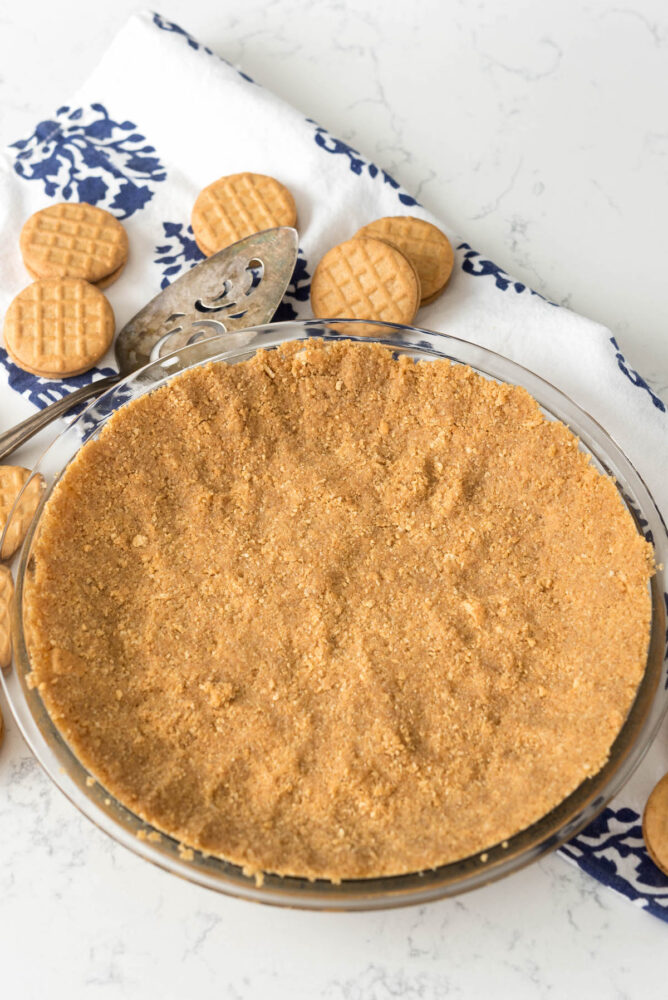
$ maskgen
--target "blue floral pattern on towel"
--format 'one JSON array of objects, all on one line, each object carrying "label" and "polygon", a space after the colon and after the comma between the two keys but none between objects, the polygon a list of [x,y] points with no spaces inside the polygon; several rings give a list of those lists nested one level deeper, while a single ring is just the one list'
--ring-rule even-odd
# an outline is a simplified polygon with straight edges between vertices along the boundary
[{"label": "blue floral pattern on towel", "polygon": [[106,367],[100,368],[94,368],[83,374],[58,380],[49,380],[26,372],[13,363],[5,349],[0,347],[0,366],[7,374],[7,379],[9,387],[29,400],[32,404],[41,409],[63,398],[75,389],[89,384],[97,378],[117,374],[114,369]]},{"label": "blue floral pattern on towel", "polygon": [[209,55],[213,56],[214,54],[212,50],[199,42],[183,28],[156,12],[153,15],[153,23],[162,30],[177,34],[183,37],[186,41],[189,47],[196,51],[202,51]]},{"label": "blue floral pattern on towel", "polygon": [[[653,533],[649,527],[649,523],[633,500],[624,492],[620,489],[625,503],[631,510],[635,518],[638,528],[648,542],[653,545],[654,541]],[[610,469],[605,470],[609,475],[613,475]]]},{"label": "blue floral pattern on towel", "polygon": [[615,356],[620,370],[633,385],[647,392],[652,402],[653,406],[661,412],[666,413],[666,406],[657,394],[652,389],[642,376],[629,365],[619,347],[615,337],[611,337],[610,342],[615,350]]},{"label": "blue floral pattern on towel", "polygon": [[310,281],[311,277],[307,267],[307,261],[300,247],[293,275],[281,303],[278,308],[273,319],[274,322],[298,319],[300,304],[309,302],[310,293]]},{"label": "blue floral pattern on towel", "polygon": [[153,260],[162,267],[162,276],[160,288],[164,289],[183,272],[206,258],[198,246],[194,238],[192,227],[183,223],[163,222],[164,237],[166,242],[155,247],[155,252],[160,255]]},{"label": "blue floral pattern on towel", "polygon": [[48,196],[100,205],[124,220],[143,207],[153,196],[155,183],[165,181],[166,173],[153,146],[149,144],[131,120],[114,120],[102,104],[97,103],[84,107],[60,106],[53,119],[40,122],[28,138],[18,140],[10,146],[17,150],[13,169],[25,179],[42,183]]},{"label": "blue floral pattern on towel", "polygon": [[182,37],[190,48],[196,51],[202,51],[208,55],[219,59],[235,70],[239,76],[252,85],[255,81],[248,75],[221,57],[216,55],[210,48],[201,44],[190,34],[178,25],[170,21],[158,13],[153,13],[153,23],[162,30],[176,34]]},{"label": "blue floral pattern on towel", "polygon": [[346,143],[334,137],[326,130],[311,119],[307,119],[308,123],[314,126],[314,138],[317,145],[326,152],[335,155],[340,155],[348,160],[348,165],[351,172],[359,176],[366,174],[373,179],[380,177],[384,183],[397,191],[399,202],[405,206],[419,206],[419,202],[413,197],[401,188],[397,181],[375,164],[367,160],[355,149]]},{"label": "blue floral pattern on towel", "polygon": [[668,878],[654,865],[645,847],[642,832],[641,818],[634,809],[623,807],[615,811],[607,807],[586,829],[560,848],[560,853],[576,862],[581,869],[662,919],[668,921]]},{"label": "blue floral pattern on towel", "polygon": [[490,260],[485,258],[478,252],[472,249],[468,243],[462,242],[456,249],[464,251],[462,270],[473,276],[493,277],[495,285],[499,290],[504,291],[512,290],[518,294],[527,292],[555,306],[557,304],[552,302],[522,282],[514,279],[501,268]]}]

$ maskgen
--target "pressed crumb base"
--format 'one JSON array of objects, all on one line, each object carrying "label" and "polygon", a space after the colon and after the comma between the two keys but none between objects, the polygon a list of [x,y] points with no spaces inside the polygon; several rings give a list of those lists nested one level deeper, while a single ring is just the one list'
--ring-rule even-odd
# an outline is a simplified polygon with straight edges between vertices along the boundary
[{"label": "pressed crumb base", "polygon": [[293,343],[242,364],[197,367],[120,410],[68,468],[45,509],[26,581],[24,615],[32,674],[51,716],[81,761],[113,795],[139,816],[183,842],[256,871],[338,879],[396,874],[436,867],[503,841],[543,816],[604,764],[643,677],[649,633],[652,549],[639,535],[611,480],[597,473],[563,424],[547,421],[525,390],[487,381],[466,367],[442,361],[415,364],[375,345]]}]

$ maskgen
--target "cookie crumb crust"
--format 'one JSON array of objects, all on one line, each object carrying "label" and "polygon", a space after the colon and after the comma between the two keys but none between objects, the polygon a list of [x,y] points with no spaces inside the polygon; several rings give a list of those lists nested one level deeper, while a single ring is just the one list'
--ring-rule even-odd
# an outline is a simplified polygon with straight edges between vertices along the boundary
[{"label": "cookie crumb crust", "polygon": [[180,843],[235,862],[252,874],[264,871],[337,880],[404,873],[443,865],[502,842],[547,813],[604,764],[644,674],[650,622],[648,582],[654,568],[652,548],[641,538],[612,481],[598,473],[565,425],[547,420],[526,390],[486,380],[466,367],[444,361],[414,363],[374,344],[293,343],[240,364],[194,368],[118,411],[69,466],[45,508],[25,586],[24,617],[33,681],[62,734],[91,774],[127,807]]}]

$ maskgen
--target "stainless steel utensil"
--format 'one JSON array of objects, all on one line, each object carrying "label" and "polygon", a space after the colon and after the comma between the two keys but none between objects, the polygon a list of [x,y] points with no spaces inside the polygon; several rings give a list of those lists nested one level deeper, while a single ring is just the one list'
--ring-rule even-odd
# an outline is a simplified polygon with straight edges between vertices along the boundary
[{"label": "stainless steel utensil", "polygon": [[52,421],[83,401],[100,395],[137,369],[184,346],[226,333],[266,324],[271,320],[279,305],[293,273],[298,251],[298,234],[294,228],[280,227],[252,235],[224,249],[197,265],[155,297],[122,328],[115,341],[115,354],[120,373],[93,382],[74,391],[0,435],[0,462]]}]

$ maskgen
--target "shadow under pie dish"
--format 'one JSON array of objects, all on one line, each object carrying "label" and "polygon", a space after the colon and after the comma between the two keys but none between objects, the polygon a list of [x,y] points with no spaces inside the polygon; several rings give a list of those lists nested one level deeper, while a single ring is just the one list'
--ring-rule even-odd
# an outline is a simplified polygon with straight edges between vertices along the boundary
[{"label": "shadow under pie dish", "polygon": [[[134,816],[137,828],[169,835],[146,851],[162,864],[178,859],[198,881],[262,898],[316,905],[386,905],[461,889],[525,862],[563,837],[566,824],[586,821],[648,740],[665,700],[654,696],[662,663],[654,635],[658,611],[652,554],[611,480],[600,476],[562,424],[546,418],[527,393],[438,358],[449,354],[507,382],[560,395],[503,358],[439,335],[379,326],[379,337],[394,353],[373,343],[286,343],[319,334],[336,341],[337,324],[270,326],[171,356],[189,371],[172,378],[169,358],[144,370],[141,393],[107,422],[122,397],[95,404],[80,427],[75,455],[40,513],[21,587],[31,701],[57,726],[66,750],[98,780],[109,808]],[[253,888],[240,870],[267,874],[262,888]],[[179,842],[194,856],[178,857]]]}]

